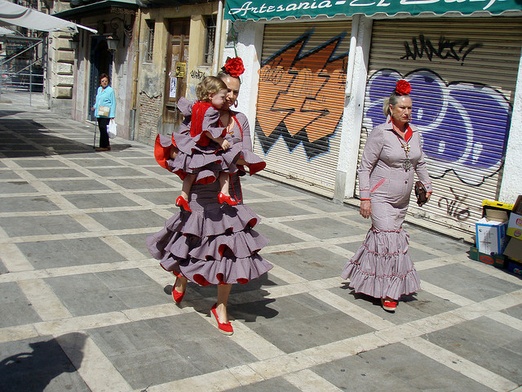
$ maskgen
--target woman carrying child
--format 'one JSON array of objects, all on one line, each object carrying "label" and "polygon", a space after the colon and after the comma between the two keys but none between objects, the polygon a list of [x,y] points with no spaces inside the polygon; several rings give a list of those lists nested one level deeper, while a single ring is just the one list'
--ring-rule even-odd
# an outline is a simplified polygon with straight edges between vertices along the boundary
[{"label": "woman carrying child", "polygon": [[227,86],[220,78],[209,76],[203,79],[196,89],[198,101],[192,106],[190,131],[191,140],[188,141],[188,146],[176,154],[173,164],[173,171],[183,179],[183,184],[181,194],[176,200],[176,205],[185,211],[192,212],[188,203],[191,187],[199,173],[198,182],[213,182],[218,176],[220,185],[220,191],[218,195],[219,204],[225,203],[232,206],[237,205],[237,201],[230,197],[229,190],[229,174],[238,170],[234,163],[240,158],[240,144],[234,147],[230,137],[227,137],[227,128],[219,124],[220,110],[226,102]]},{"label": "woman carrying child", "polygon": [[[227,312],[228,299],[233,284],[244,284],[263,275],[272,268],[271,264],[258,253],[267,243],[267,239],[254,229],[260,218],[247,206],[243,204],[240,178],[246,165],[251,175],[264,168],[266,163],[252,152],[252,145],[248,121],[245,115],[232,109],[236,105],[241,83],[239,77],[244,71],[243,61],[238,57],[228,59],[218,76],[227,86],[226,102],[219,111],[219,125],[226,129],[227,134],[226,139],[241,152],[230,172],[230,195],[238,204],[233,206],[220,203],[218,195],[221,190],[219,181],[210,181],[213,172],[208,167],[198,170],[189,194],[189,206],[193,213],[188,213],[183,209],[167,220],[163,229],[157,233],[149,236],[147,240],[148,249],[166,271],[173,273],[176,278],[171,291],[174,302],[180,304],[185,296],[189,281],[204,286],[217,285],[217,299],[209,311],[219,331],[230,336],[234,331]],[[154,150],[155,159],[163,167],[171,171],[175,170],[174,163],[180,155],[189,156],[196,147],[195,138],[190,136],[191,124],[192,104],[184,99],[180,99],[177,106],[185,116],[181,129],[171,137],[158,136]]]}]

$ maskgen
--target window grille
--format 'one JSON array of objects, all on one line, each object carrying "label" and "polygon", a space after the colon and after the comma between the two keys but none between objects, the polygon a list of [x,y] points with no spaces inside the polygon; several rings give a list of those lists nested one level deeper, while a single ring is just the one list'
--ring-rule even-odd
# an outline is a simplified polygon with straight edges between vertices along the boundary
[{"label": "window grille", "polygon": [[213,63],[214,55],[214,45],[216,37],[215,38],[216,30],[216,22],[213,17],[208,17],[206,20],[206,39],[204,59],[204,63],[209,65]]},{"label": "window grille", "polygon": [[145,56],[145,62],[152,62],[153,60],[154,35],[155,31],[155,21],[153,20],[148,20],[146,21],[147,27],[147,44]]}]

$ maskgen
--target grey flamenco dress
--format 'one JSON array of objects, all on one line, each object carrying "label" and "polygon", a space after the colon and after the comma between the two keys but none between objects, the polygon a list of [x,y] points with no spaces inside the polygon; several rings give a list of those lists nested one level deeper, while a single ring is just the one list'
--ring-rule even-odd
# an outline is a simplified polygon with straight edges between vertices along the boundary
[{"label": "grey flamenco dress", "polygon": [[[167,220],[163,229],[147,238],[147,246],[153,257],[159,260],[162,267],[177,276],[182,276],[202,286],[224,284],[246,283],[261,276],[272,268],[272,264],[259,255],[259,251],[268,243],[267,239],[254,229],[260,218],[247,206],[243,204],[240,177],[244,172],[239,169],[231,175],[230,195],[240,202],[237,206],[222,205],[216,200],[220,189],[218,181],[209,182],[205,173],[199,173],[196,182],[192,185],[189,202],[192,212],[180,211]],[[244,151],[251,142],[248,121],[243,114],[231,112],[235,122],[230,135],[234,143],[241,145]],[[160,165],[172,171],[173,160],[169,157],[170,148],[173,142],[171,138],[158,137],[155,147],[155,157]],[[186,123],[181,133],[187,134],[190,125]],[[264,167],[264,162],[256,162],[259,167]],[[258,156],[246,153],[249,159]],[[176,145],[179,138],[174,137]]]},{"label": "grey flamenco dress", "polygon": [[402,226],[407,211],[414,182],[414,171],[428,191],[432,191],[431,184],[425,163],[425,156],[422,150],[420,133],[411,125],[411,138],[406,142],[395,133],[389,121],[373,129],[367,140],[358,171],[359,178],[360,198],[371,199],[371,217],[372,225],[363,243],[344,267],[340,277],[350,279],[349,286],[357,292],[376,298],[391,298],[397,301],[401,296],[417,292],[420,288],[420,281],[408,252],[409,236]]}]

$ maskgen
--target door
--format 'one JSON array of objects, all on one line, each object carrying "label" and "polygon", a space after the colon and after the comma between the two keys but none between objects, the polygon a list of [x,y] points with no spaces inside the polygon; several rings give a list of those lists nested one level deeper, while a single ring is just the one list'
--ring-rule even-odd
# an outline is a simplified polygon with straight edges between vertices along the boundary
[{"label": "door", "polygon": [[173,128],[177,129],[183,119],[183,117],[176,107],[177,101],[186,94],[187,81],[186,68],[188,60],[190,18],[184,18],[182,19],[174,19],[170,20],[168,25],[169,35],[169,45],[167,49],[167,69],[165,86],[166,88],[165,95],[164,122],[168,124],[173,124]]},{"label": "door", "polygon": [[103,36],[93,36],[91,42],[90,65],[90,74],[89,91],[88,89],[89,96],[88,103],[89,101],[88,120],[95,120],[94,112],[90,110],[95,102],[96,92],[99,85],[99,78],[102,73],[106,73],[111,78],[113,55],[108,49],[106,38]]}]

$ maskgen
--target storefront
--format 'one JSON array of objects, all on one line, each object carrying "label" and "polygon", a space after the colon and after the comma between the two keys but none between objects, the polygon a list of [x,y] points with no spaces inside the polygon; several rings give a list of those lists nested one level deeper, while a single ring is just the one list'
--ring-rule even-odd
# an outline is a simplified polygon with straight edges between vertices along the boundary
[{"label": "storefront", "polygon": [[522,152],[509,148],[510,141],[522,138],[521,124],[512,120],[520,111],[521,81],[517,87],[522,45],[522,9],[516,2],[416,2],[412,5],[401,2],[358,5],[353,2],[299,2],[280,5],[271,2],[237,1],[227,1],[225,17],[235,21],[239,31],[248,31],[248,25],[264,25],[257,50],[261,54],[257,94],[257,109],[249,117],[255,120],[254,150],[267,160],[267,174],[283,180],[288,179],[298,186],[348,203],[358,194],[356,170],[368,132],[376,125],[384,121],[382,106],[384,98],[389,95],[396,80],[404,77],[413,85],[414,115],[413,121],[421,130],[429,163],[429,172],[436,190],[432,201],[423,208],[411,207],[410,214],[426,225],[442,231],[449,228],[461,231],[466,238],[474,231],[474,223],[482,214],[482,199],[512,201],[522,190],[522,185],[511,180],[515,171],[511,157]]},{"label": "storefront", "polygon": [[329,191],[334,189],[336,169],[340,146],[340,129],[344,106],[346,75],[351,26],[350,21],[314,23],[313,29],[306,23],[266,25],[264,33],[255,129],[256,136],[255,151],[265,156],[269,170],[282,176],[295,179],[311,186]]}]

